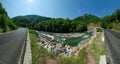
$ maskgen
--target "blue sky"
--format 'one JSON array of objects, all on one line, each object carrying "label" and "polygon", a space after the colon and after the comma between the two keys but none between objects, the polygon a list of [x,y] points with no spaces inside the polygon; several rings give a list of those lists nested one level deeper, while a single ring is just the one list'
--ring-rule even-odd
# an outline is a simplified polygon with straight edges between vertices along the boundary
[{"label": "blue sky", "polygon": [[115,12],[116,9],[120,8],[120,0],[0,0],[1,3],[8,13],[8,14],[10,17],[14,17],[20,15],[25,15],[34,14],[44,16],[51,17],[60,18],[58,17],[65,18],[70,18],[72,19],[79,16],[83,15],[87,13],[95,15],[99,17],[104,17],[104,16],[112,14],[114,12]]}]

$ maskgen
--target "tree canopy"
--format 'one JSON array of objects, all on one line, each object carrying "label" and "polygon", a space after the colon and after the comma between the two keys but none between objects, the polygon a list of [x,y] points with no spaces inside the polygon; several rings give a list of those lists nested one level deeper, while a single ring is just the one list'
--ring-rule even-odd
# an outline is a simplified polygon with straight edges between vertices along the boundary
[{"label": "tree canopy", "polygon": [[4,8],[3,9],[1,2],[0,4],[0,32],[5,32],[16,29],[17,27],[8,16],[7,13]]},{"label": "tree canopy", "polygon": [[120,30],[120,9],[117,9],[116,12],[113,13],[113,14],[106,16],[103,18],[102,19],[102,26],[103,28],[114,29]]},{"label": "tree canopy", "polygon": [[35,15],[30,15],[22,16],[18,16],[11,19],[19,26],[22,26],[27,27],[33,29],[35,29],[41,31],[57,32],[65,33],[72,32],[83,32],[87,30],[87,25],[91,22],[96,23],[100,22],[100,18],[99,18],[96,16],[88,14],[85,14],[85,15],[78,17],[72,20],[68,18],[67,19],[59,18],[52,18],[46,17]]},{"label": "tree canopy", "polygon": [[35,15],[30,15],[22,16],[18,16],[11,19],[19,26],[28,27],[32,29],[35,29],[41,31],[57,32],[65,33],[72,32],[82,32],[87,31],[87,25],[92,22],[96,24],[99,22],[100,22],[100,18],[99,18],[96,16],[88,14],[85,14],[85,15],[78,17],[72,20],[68,18],[67,19],[59,18],[52,18],[46,17]]}]

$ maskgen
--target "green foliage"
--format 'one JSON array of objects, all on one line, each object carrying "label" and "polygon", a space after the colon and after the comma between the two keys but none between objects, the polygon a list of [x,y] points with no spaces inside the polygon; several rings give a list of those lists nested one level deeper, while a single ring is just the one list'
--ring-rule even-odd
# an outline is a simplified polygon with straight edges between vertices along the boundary
[{"label": "green foliage", "polygon": [[117,9],[115,13],[116,14],[116,18],[120,23],[120,9]]},{"label": "green foliage", "polygon": [[102,27],[105,28],[111,29],[115,29],[119,30],[120,24],[120,9],[117,9],[116,12],[111,15],[107,16],[103,18],[102,19]]},{"label": "green foliage", "polygon": [[83,32],[87,30],[87,25],[85,23],[69,20],[71,19],[67,19],[57,18],[58,19],[53,19],[45,21],[43,21],[40,23],[39,24],[36,29],[42,31],[56,32],[61,33],[75,32]]},{"label": "green foliage", "polygon": [[4,32],[2,31],[4,30],[0,28],[0,33]]},{"label": "green foliage", "polygon": [[11,19],[15,22],[15,23],[17,26],[24,27],[32,28],[32,29],[36,27],[39,22],[51,19],[52,18],[46,17],[35,15],[27,15],[25,16],[18,16]]},{"label": "green foliage", "polygon": [[1,2],[0,4],[0,27],[2,30],[2,32],[8,32],[8,31],[17,29],[17,27],[11,20],[8,16],[7,13],[4,8],[3,9]]},{"label": "green foliage", "polygon": [[120,23],[119,22],[115,22],[111,25],[113,25],[113,29],[118,30],[120,31]]},{"label": "green foliage", "polygon": [[83,32],[87,30],[87,25],[91,22],[95,23],[95,24],[101,21],[100,18],[97,17],[93,15],[87,14],[85,15],[80,17],[74,18],[76,19],[71,20],[67,18],[68,19],[58,18],[51,18],[38,16],[34,15],[20,16],[19,16],[12,18],[15,23],[19,26],[27,27],[33,29],[34,29],[42,31],[57,32],[63,33],[74,32]]},{"label": "green foliage", "polygon": [[38,63],[38,58],[37,58],[39,55],[38,56],[39,52],[39,51],[37,43],[37,36],[33,34],[30,34],[31,45],[32,55],[32,63],[34,64],[38,64],[39,62]]},{"label": "green foliage", "polygon": [[76,29],[77,32],[82,32],[87,30],[87,25],[83,23],[79,23],[79,24]]},{"label": "green foliage", "polygon": [[102,32],[103,29],[101,28],[96,28],[97,33],[98,32]]},{"label": "green foliage", "polygon": [[100,18],[99,18],[96,16],[89,14],[85,14],[85,15],[78,17],[72,20],[83,22],[87,24],[91,23],[91,22],[95,24],[101,21]]},{"label": "green foliage", "polygon": [[95,64],[99,64],[100,59],[100,55],[105,55],[106,54],[106,50],[104,46],[105,45],[101,38],[102,37],[102,33],[97,33],[95,38],[93,38],[93,41],[92,39],[91,44],[90,44],[86,47],[90,49],[86,52],[92,55],[95,61]]},{"label": "green foliage", "polygon": [[31,29],[29,29],[29,33],[36,34],[36,31]]}]

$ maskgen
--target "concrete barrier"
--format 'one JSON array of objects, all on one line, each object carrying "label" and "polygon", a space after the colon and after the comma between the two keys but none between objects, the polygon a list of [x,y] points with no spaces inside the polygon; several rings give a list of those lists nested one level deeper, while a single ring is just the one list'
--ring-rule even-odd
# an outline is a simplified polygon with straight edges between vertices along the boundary
[{"label": "concrete barrier", "polygon": [[32,58],[31,47],[29,34],[29,30],[27,28],[27,36],[26,47],[25,56],[24,57],[23,64],[32,64]]},{"label": "concrete barrier", "polygon": [[106,55],[101,55],[100,58],[100,63],[98,64],[107,64],[106,59]]}]

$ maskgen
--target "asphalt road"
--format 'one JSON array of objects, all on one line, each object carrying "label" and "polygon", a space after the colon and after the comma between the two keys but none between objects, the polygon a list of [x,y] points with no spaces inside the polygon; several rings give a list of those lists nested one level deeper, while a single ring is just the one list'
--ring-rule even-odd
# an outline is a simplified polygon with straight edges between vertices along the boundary
[{"label": "asphalt road", "polygon": [[19,28],[18,30],[11,32],[3,34],[0,34],[0,64],[18,64],[19,59],[21,54],[21,51],[23,47],[24,42],[25,43],[27,35],[27,32],[25,28]]},{"label": "asphalt road", "polygon": [[120,64],[120,33],[118,32],[117,32],[110,30],[106,30],[104,31],[105,39],[105,43],[108,45],[110,52],[113,64]]}]

